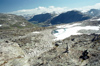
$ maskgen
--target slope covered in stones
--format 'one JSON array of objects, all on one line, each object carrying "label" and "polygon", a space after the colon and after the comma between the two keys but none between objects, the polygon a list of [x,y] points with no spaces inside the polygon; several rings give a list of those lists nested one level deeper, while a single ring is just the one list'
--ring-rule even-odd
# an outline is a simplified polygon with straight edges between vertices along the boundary
[{"label": "slope covered in stones", "polygon": [[[62,41],[58,41],[54,44],[55,46],[53,49],[45,53],[44,53],[37,58],[37,62],[33,63],[36,65],[34,66],[40,66],[38,65],[43,66],[100,66],[100,54],[99,56],[100,52],[100,35],[95,34],[87,35],[83,34],[85,35],[70,36],[72,37],[67,38]],[[87,55],[84,55],[85,54]]]},{"label": "slope covered in stones", "polygon": [[27,27],[25,28],[29,27],[33,27],[33,25],[27,21],[24,17],[11,14],[6,14],[0,13],[0,27],[1,29],[6,28],[6,29],[14,27],[12,28],[20,28]]}]

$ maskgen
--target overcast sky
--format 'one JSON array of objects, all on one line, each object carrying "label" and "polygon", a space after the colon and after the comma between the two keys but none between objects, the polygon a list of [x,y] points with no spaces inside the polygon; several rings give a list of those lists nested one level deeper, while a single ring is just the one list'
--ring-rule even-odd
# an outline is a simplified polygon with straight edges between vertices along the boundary
[{"label": "overcast sky", "polygon": [[29,12],[32,13],[33,11],[36,12],[41,13],[39,12],[43,12],[50,11],[48,12],[55,11],[60,11],[58,12],[66,11],[72,9],[76,9],[74,8],[79,9],[87,9],[91,7],[92,9],[92,7],[97,8],[99,8],[100,4],[100,0],[0,0],[0,13],[4,13],[9,12],[21,14],[21,13],[24,14]]}]

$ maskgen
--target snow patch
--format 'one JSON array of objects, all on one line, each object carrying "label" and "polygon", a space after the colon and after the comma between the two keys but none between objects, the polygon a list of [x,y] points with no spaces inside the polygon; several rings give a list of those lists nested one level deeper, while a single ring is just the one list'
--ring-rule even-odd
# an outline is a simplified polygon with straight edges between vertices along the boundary
[{"label": "snow patch", "polygon": [[[99,26],[84,26],[86,27],[79,26],[75,26],[74,28],[72,24],[70,27],[71,28],[67,28],[62,30],[63,29],[59,29],[55,30],[59,32],[53,34],[56,38],[53,40],[62,40],[66,38],[71,36],[72,35],[79,35],[83,33],[78,33],[78,31],[83,29],[88,30],[99,30],[100,28]],[[64,30],[65,30],[66,31],[62,31]]]},{"label": "snow patch", "polygon": [[2,26],[1,24],[0,27]]},{"label": "snow patch", "polygon": [[94,14],[92,10],[91,14]]},{"label": "snow patch", "polygon": [[100,18],[96,19],[90,19],[90,21],[100,21]]},{"label": "snow patch", "polygon": [[62,25],[60,26],[55,26],[58,28],[68,28],[72,27],[83,24],[81,23],[76,23],[71,25],[69,24]]},{"label": "snow patch", "polygon": [[20,25],[22,26],[26,26],[24,22]]},{"label": "snow patch", "polygon": [[100,17],[99,19],[96,20],[99,21],[100,21]]},{"label": "snow patch", "polygon": [[39,32],[35,31],[37,32],[31,32],[34,33],[41,33]]}]

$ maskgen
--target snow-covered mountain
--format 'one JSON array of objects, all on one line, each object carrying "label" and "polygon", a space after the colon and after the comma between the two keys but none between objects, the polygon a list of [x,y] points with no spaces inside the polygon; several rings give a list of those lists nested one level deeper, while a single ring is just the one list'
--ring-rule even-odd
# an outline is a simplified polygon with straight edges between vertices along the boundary
[{"label": "snow-covered mountain", "polygon": [[87,10],[86,14],[91,16],[94,17],[100,16],[100,9],[92,9],[88,11]]},{"label": "snow-covered mountain", "polygon": [[33,18],[34,14],[23,14],[25,15],[20,15],[22,16],[27,20],[31,20],[29,19]]}]

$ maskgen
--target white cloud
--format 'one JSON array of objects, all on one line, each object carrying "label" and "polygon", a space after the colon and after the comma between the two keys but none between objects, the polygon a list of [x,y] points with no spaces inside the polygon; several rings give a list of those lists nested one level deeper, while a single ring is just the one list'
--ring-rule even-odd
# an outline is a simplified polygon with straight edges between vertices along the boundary
[{"label": "white cloud", "polygon": [[68,10],[67,7],[53,7],[55,6],[43,7],[39,6],[38,8],[32,9],[25,9],[12,12],[9,13],[20,15],[27,14],[35,14],[48,13],[54,12],[59,13],[64,12]]},{"label": "white cloud", "polygon": [[66,12],[70,10],[75,10],[73,9],[78,10],[79,10],[83,12],[85,12],[91,9],[96,8],[94,9],[99,9],[100,7],[100,3],[98,3],[92,6],[86,6],[79,8],[75,8],[61,7],[53,7],[55,6],[43,7],[39,6],[38,8],[32,9],[25,9],[12,12],[10,12],[8,13],[20,15],[29,14],[35,14],[33,15],[44,13],[48,13],[55,12],[59,14],[59,13]]},{"label": "white cloud", "polygon": [[91,9],[100,9],[100,3],[96,3],[95,5],[82,7],[83,8],[74,8],[74,9],[78,10],[82,10],[80,11],[85,12]]}]

